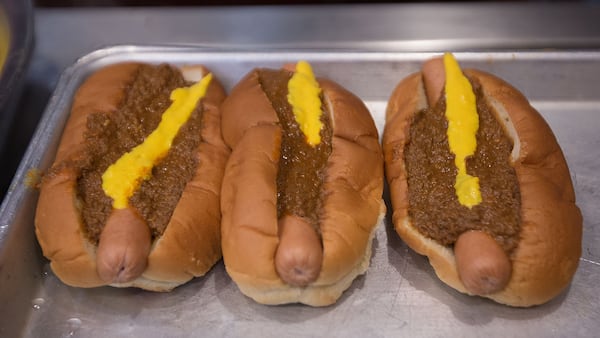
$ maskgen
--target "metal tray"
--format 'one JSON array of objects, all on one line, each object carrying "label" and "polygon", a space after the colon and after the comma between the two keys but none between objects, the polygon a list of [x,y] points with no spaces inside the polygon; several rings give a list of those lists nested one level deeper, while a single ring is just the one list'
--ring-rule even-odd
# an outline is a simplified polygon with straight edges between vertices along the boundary
[{"label": "metal tray", "polygon": [[87,75],[104,65],[127,60],[180,64],[201,63],[208,65],[229,90],[252,67],[280,67],[283,63],[304,59],[311,61],[317,74],[333,79],[360,96],[371,110],[381,133],[386,102],[393,88],[402,77],[419,69],[422,61],[432,55],[424,53],[279,51],[254,52],[181,47],[145,46],[118,46],[97,51],[81,58],[63,74],[47,108],[0,211],[0,336],[53,337],[127,337],[244,336],[248,337],[311,336],[365,337],[388,336],[457,336],[470,337],[493,336],[511,337],[595,336],[600,329],[600,283],[600,210],[598,206],[600,190],[599,158],[600,138],[600,51],[550,51],[503,53],[456,53],[463,67],[475,67],[493,72],[519,87],[540,111],[555,131],[570,166],[580,207],[584,217],[583,256],[572,284],[563,294],[544,305],[526,309],[507,307],[482,298],[465,296],[442,284],[435,276],[426,259],[412,252],[393,231],[389,216],[379,225],[374,243],[371,265],[366,275],[358,277],[334,306],[315,308],[300,305],[266,306],[258,304],[242,295],[227,275],[221,261],[205,276],[165,294],[114,288],[78,289],[63,285],[52,273],[35,240],[33,222],[37,192],[24,183],[32,170],[44,170],[50,165],[76,89]]}]

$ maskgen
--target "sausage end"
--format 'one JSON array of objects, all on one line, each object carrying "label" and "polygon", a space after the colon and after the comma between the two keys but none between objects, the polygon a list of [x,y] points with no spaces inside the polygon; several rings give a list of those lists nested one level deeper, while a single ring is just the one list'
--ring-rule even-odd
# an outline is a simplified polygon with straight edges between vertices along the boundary
[{"label": "sausage end", "polygon": [[297,216],[286,215],[281,218],[279,222],[280,232],[280,242],[275,255],[275,264],[276,270],[282,280],[288,284],[294,286],[305,286],[315,281],[318,277],[321,269],[323,257],[323,251],[321,241],[313,227],[305,220]]},{"label": "sausage end", "polygon": [[151,246],[151,235],[149,227],[137,212],[133,209],[129,208],[123,209],[113,209],[101,234],[96,254],[97,272],[101,280],[108,284],[115,283],[124,283],[132,281],[141,275],[147,267],[147,259]]},{"label": "sausage end", "polygon": [[431,107],[435,106],[440,99],[443,95],[444,88],[445,84],[445,69],[443,61],[443,58],[439,57],[429,60],[423,64],[422,68],[422,72],[423,78],[428,104]]},{"label": "sausage end", "polygon": [[467,231],[459,236],[455,244],[454,250],[458,272],[461,280],[467,291],[473,294],[482,296],[492,294],[505,288],[509,281],[511,274],[511,263],[507,255],[497,242],[485,232],[481,231]]}]

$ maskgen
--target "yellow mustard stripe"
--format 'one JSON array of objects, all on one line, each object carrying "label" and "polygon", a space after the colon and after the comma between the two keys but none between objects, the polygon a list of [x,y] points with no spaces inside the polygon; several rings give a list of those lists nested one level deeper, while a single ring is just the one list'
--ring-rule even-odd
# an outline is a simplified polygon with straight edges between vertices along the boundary
[{"label": "yellow mustard stripe", "polygon": [[306,138],[307,143],[312,146],[318,145],[321,141],[320,131],[324,124],[321,122],[322,106],[320,98],[321,89],[313,74],[310,64],[305,61],[299,61],[296,66],[296,71],[288,83],[288,101],[292,107],[295,118]]},{"label": "yellow mustard stripe", "polygon": [[130,152],[126,153],[108,168],[102,176],[102,187],[107,196],[113,198],[113,208],[122,209],[127,207],[129,199],[139,187],[142,182],[150,177],[153,166],[161,160],[168,152],[180,128],[189,118],[196,107],[199,100],[206,94],[207,88],[212,78],[212,74],[208,74],[195,84],[189,87],[179,88],[172,91],[170,97],[172,103],[163,114],[160,122],[156,129],[140,144],[133,148]]},{"label": "yellow mustard stripe", "polygon": [[470,208],[480,203],[482,199],[481,197],[478,178],[467,174],[466,163],[466,158],[473,155],[477,146],[476,139],[476,135],[479,125],[479,121],[474,92],[469,81],[463,74],[457,61],[451,53],[445,53],[444,58],[444,64],[446,75],[445,91],[446,97],[446,110],[445,115],[448,121],[448,128],[447,132],[449,145],[451,152],[455,154],[455,164],[458,171],[454,187],[460,204]]}]

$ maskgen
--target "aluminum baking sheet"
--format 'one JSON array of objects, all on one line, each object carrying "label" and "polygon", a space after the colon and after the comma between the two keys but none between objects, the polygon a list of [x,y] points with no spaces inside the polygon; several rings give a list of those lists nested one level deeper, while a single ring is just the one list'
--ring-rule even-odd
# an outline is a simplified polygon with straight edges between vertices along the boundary
[{"label": "aluminum baking sheet", "polygon": [[37,192],[24,184],[32,170],[44,170],[50,165],[76,89],[85,77],[100,67],[122,61],[168,62],[174,64],[203,63],[210,67],[229,90],[246,72],[255,67],[279,67],[284,63],[304,59],[310,61],[318,74],[335,80],[360,96],[371,110],[381,133],[386,101],[397,82],[406,75],[415,71],[430,54],[414,53],[282,51],[256,52],[151,46],[118,46],[97,51],[82,58],[64,73],[48,106],[1,209],[0,242],[0,336],[51,337],[189,337],[206,336],[243,337],[320,336],[338,337],[441,336],[481,337],[547,337],[596,336],[600,329],[600,227],[599,223],[600,165],[600,132],[600,51],[550,51],[503,53],[456,53],[463,67],[475,67],[490,71],[506,79],[524,92],[553,128],[566,155],[584,219],[583,255],[577,272],[568,290],[545,305],[524,309],[507,307],[485,299],[460,294],[439,281],[425,258],[414,253],[402,242],[393,230],[388,216],[378,227],[374,243],[371,265],[366,275],[358,277],[334,306],[315,308],[301,305],[269,306],[257,304],[240,293],[220,262],[206,275],[165,294],[114,288],[79,289],[65,286],[53,275],[35,240],[33,222]]}]

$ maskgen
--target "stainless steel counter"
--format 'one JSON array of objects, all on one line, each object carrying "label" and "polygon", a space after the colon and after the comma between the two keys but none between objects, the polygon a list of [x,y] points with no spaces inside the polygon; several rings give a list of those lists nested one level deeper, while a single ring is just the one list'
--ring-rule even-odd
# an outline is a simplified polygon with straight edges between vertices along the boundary
[{"label": "stainless steel counter", "polygon": [[458,4],[434,5],[428,4],[264,7],[168,9],[42,10],[36,14],[37,38],[36,57],[55,63],[60,68],[69,65],[79,56],[98,48],[116,44],[190,44],[228,48],[307,48],[311,49],[334,48],[405,51],[473,50],[551,48],[587,48],[600,46],[600,6],[563,4],[486,4]]}]

